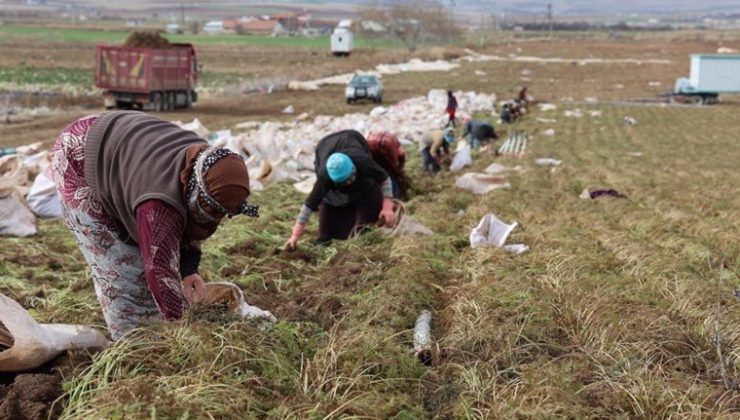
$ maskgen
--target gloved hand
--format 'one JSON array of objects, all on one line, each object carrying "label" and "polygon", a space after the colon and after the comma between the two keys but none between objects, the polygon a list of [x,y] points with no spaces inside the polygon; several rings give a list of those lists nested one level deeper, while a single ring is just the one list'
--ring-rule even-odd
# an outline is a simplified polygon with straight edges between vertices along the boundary
[{"label": "gloved hand", "polygon": [[285,245],[285,251],[292,251],[296,249],[298,241],[302,235],[304,231],[305,225],[299,222],[296,222],[293,228],[291,236]]},{"label": "gloved hand", "polygon": [[395,224],[395,216],[393,206],[393,200],[385,196],[383,199],[382,209],[379,215],[379,223],[383,226],[388,228],[392,228]]}]

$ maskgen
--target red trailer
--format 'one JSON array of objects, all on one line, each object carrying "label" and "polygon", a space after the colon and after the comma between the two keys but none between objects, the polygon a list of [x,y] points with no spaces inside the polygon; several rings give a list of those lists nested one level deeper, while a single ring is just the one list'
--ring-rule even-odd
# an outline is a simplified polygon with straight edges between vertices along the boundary
[{"label": "red trailer", "polygon": [[95,83],[98,88],[104,89],[104,97],[106,108],[138,108],[143,110],[168,111],[178,108],[187,108],[197,101],[196,87],[198,72],[195,50],[191,44],[171,44],[171,48],[161,49],[98,45],[96,49],[96,62]]}]

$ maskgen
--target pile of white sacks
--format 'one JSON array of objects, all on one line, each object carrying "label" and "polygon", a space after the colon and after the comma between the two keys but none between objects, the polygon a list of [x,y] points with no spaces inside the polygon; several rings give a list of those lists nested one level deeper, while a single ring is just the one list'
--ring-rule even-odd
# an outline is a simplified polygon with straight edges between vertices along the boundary
[{"label": "pile of white sacks", "polygon": [[41,151],[41,143],[35,143],[30,145],[16,147],[13,154],[0,157],[0,236],[17,236],[22,237],[37,234],[36,217],[59,217],[61,213],[60,203],[53,183],[48,175],[49,157],[48,151]]},{"label": "pile of white sacks", "polygon": [[[315,180],[314,167],[314,149],[320,139],[333,132],[349,129],[354,129],[365,135],[373,131],[389,131],[397,135],[400,141],[407,145],[418,140],[423,132],[443,127],[448,121],[444,112],[447,101],[446,90],[436,89],[430,91],[427,96],[414,97],[388,107],[378,106],[369,113],[354,113],[341,116],[317,116],[311,121],[306,114],[297,117],[293,122],[249,122],[236,126],[247,131],[235,135],[230,129],[210,133],[198,120],[180,126],[193,131],[206,138],[215,146],[228,148],[244,157],[248,166],[252,191],[261,191],[266,183],[279,182],[292,182],[299,191],[308,194]],[[455,95],[459,103],[458,113],[460,117],[483,111],[492,111],[496,102],[496,95],[457,91]]]}]

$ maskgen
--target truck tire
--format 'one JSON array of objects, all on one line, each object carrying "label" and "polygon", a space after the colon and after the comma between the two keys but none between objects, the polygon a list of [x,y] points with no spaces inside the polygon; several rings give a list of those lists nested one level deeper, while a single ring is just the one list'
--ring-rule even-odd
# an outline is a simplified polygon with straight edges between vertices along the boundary
[{"label": "truck tire", "polygon": [[162,110],[163,102],[161,93],[157,92],[156,92],[151,95],[151,101],[154,106],[154,112],[162,112]]},{"label": "truck tire", "polygon": [[176,102],[175,93],[174,91],[168,91],[167,93],[166,91],[167,105],[167,111],[174,111],[175,109]]}]

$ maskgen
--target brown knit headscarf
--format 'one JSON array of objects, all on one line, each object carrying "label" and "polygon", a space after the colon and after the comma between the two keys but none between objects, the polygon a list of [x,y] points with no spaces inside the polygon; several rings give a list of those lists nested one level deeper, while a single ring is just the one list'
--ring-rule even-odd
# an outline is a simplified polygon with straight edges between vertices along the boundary
[{"label": "brown knit headscarf", "polygon": [[[219,159],[204,173],[204,179],[210,195],[214,199],[230,212],[237,212],[239,206],[245,202],[250,193],[249,186],[249,177],[246,166],[242,158],[234,154]],[[188,148],[185,159],[185,165],[180,174],[180,179],[183,189],[183,196],[187,201],[187,188],[192,172],[195,168],[197,156],[202,151],[209,146],[205,145],[196,145]],[[189,216],[187,231],[187,236],[192,239],[199,240],[205,239],[213,234],[220,222],[204,223],[198,223]],[[199,198],[198,203],[211,217],[220,221],[225,214],[221,213]]]}]

